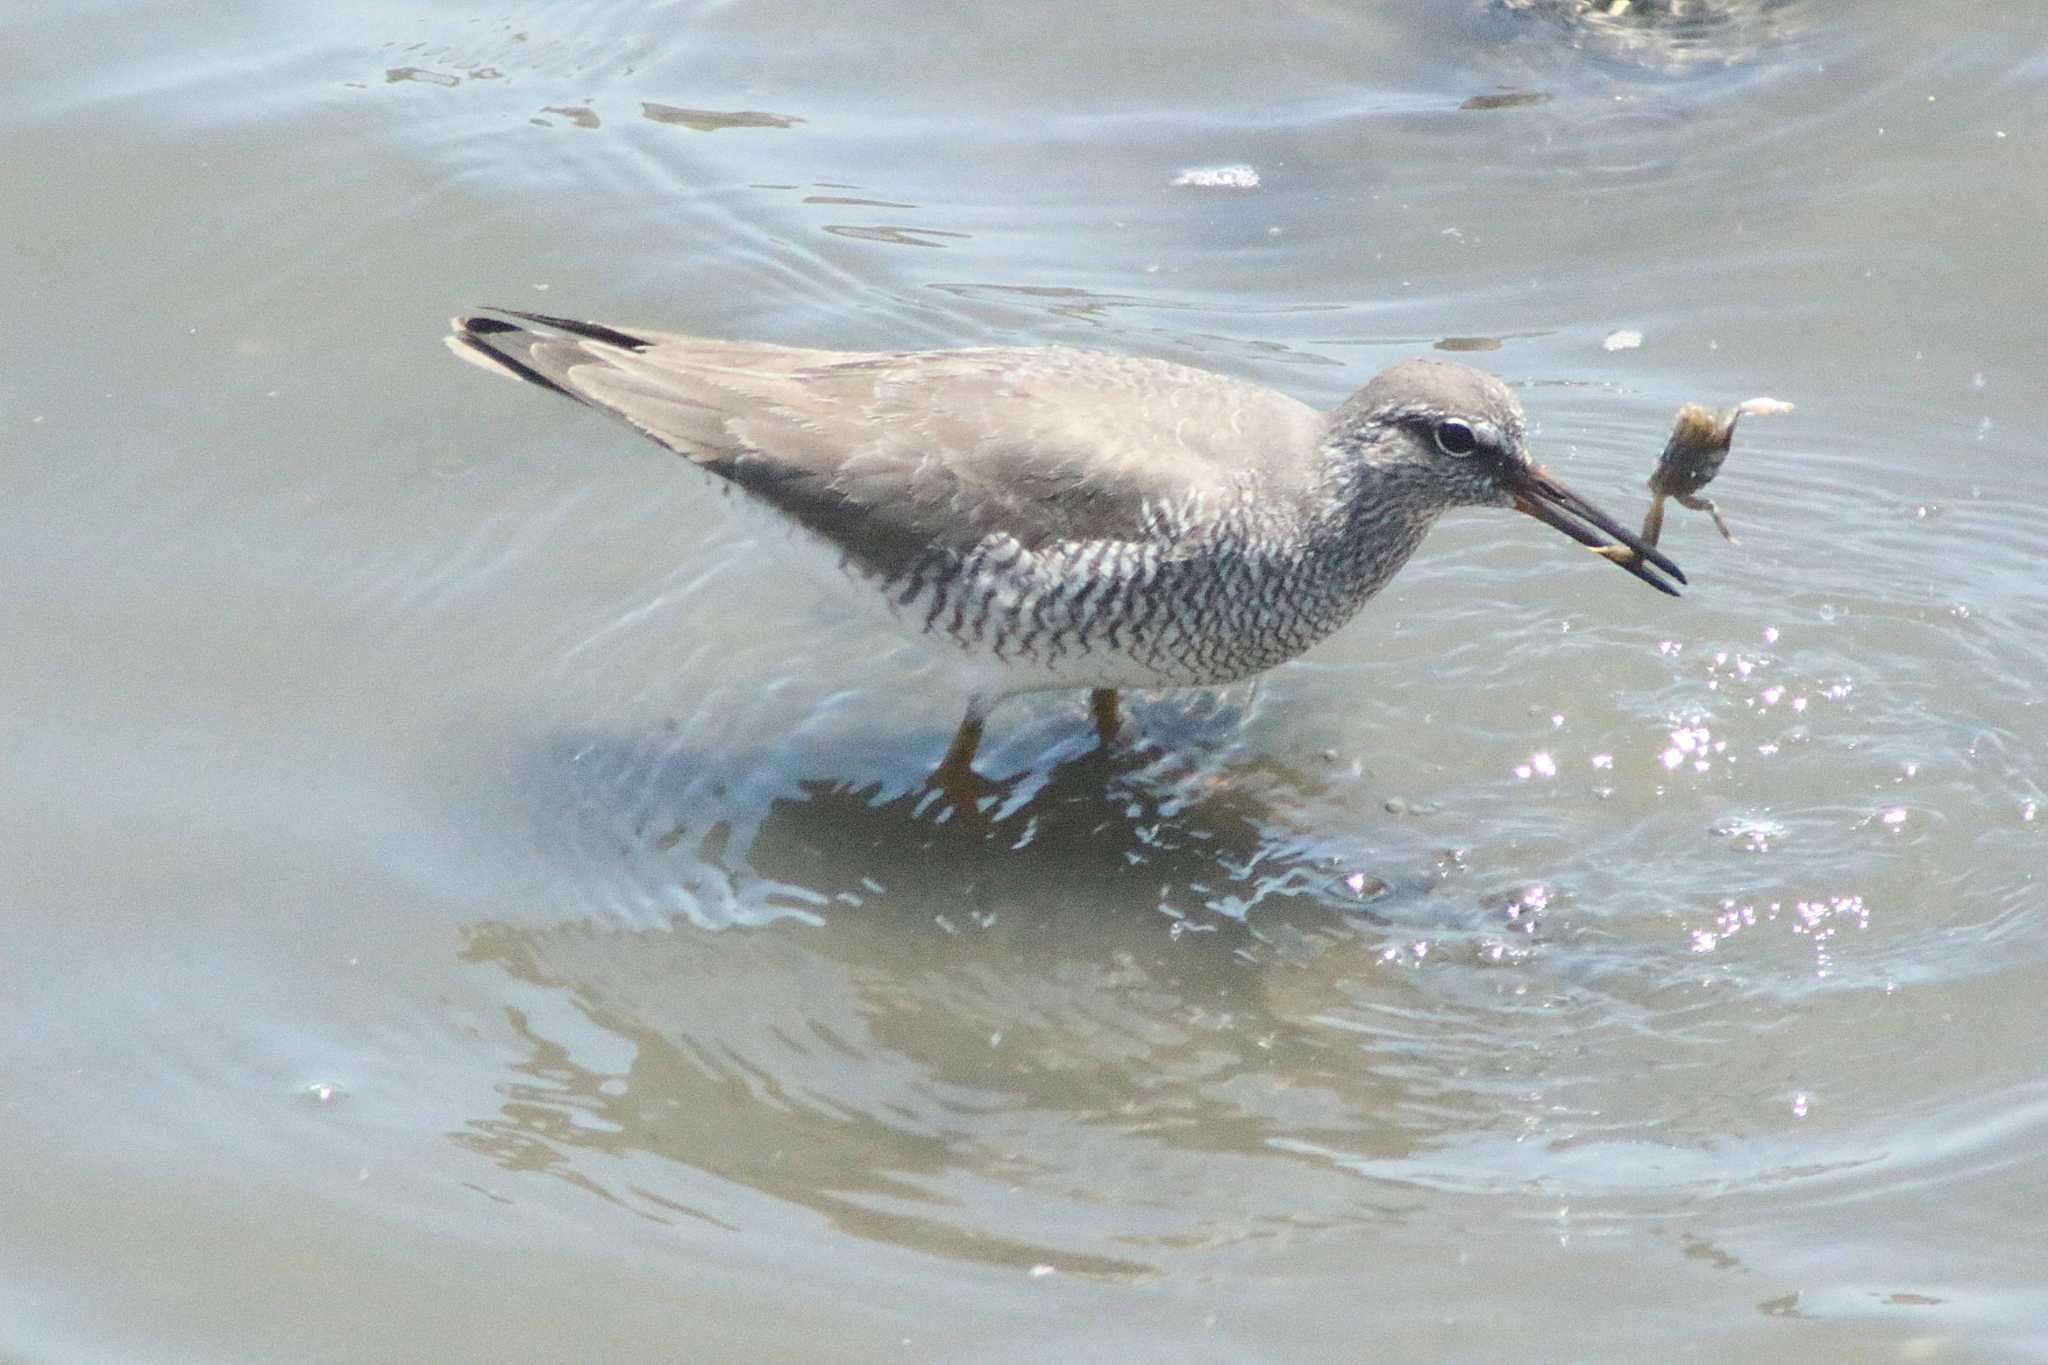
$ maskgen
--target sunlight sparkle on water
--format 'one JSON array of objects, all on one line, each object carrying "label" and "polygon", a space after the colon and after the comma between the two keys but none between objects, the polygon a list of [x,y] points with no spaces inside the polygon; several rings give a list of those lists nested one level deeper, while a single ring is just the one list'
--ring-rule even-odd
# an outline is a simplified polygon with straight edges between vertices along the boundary
[{"label": "sunlight sparkle on water", "polygon": [[1725,753],[1727,741],[1714,739],[1710,730],[1705,724],[1697,723],[1683,724],[1670,731],[1668,745],[1660,755],[1660,762],[1666,770],[1675,770],[1689,761],[1695,772],[1706,772],[1710,768],[1712,755]]},{"label": "sunlight sparkle on water", "polygon": [[1505,906],[1507,920],[1516,927],[1528,932],[1533,932],[1534,922],[1547,907],[1552,894],[1548,886],[1541,884],[1532,884],[1524,889]]},{"label": "sunlight sparkle on water", "polygon": [[[1817,976],[1830,976],[1832,969],[1831,942],[1841,928],[1860,930],[1868,927],[1870,912],[1863,898],[1855,894],[1794,901],[1786,918],[1791,932],[1813,942]],[[1710,927],[1694,929],[1688,933],[1688,948],[1695,953],[1711,953],[1738,934],[1764,924],[1776,923],[1787,908],[1783,902],[1741,903],[1724,900]]]},{"label": "sunlight sparkle on water", "polygon": [[1723,820],[1710,827],[1714,834],[1731,839],[1739,851],[1751,853],[1763,853],[1771,851],[1774,843],[1784,832],[1784,826],[1778,822],[1759,817],[1742,817]]}]

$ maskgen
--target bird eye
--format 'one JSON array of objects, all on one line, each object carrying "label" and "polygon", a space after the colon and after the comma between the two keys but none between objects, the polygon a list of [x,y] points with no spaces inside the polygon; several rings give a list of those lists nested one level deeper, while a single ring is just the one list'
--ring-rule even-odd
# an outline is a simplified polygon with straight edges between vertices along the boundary
[{"label": "bird eye", "polygon": [[1437,422],[1433,428],[1433,438],[1438,449],[1447,455],[1462,458],[1474,454],[1478,448],[1478,440],[1471,426],[1463,421],[1448,419]]}]

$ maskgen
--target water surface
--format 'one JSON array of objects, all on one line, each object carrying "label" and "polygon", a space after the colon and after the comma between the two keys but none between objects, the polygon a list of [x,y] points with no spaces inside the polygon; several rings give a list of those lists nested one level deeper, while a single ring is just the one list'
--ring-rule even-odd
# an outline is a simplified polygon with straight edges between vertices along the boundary
[{"label": "water surface", "polygon": [[[391,0],[337,8],[17,4],[0,27],[18,62],[4,99],[13,341],[0,374],[4,884],[0,1355],[27,1360],[1240,1360],[1745,1358],[2024,1359],[2048,1352],[2042,844],[2048,475],[2041,462],[2048,25],[2023,8],[1745,1],[1660,23],[1522,3],[985,7],[536,3],[509,10]],[[443,319],[477,303],[840,348],[1065,342],[1197,363],[1331,404],[1396,357],[1447,349],[1519,387],[1544,460],[1601,503],[1631,512],[1674,407],[1775,393],[1798,411],[1745,424],[1716,496],[1741,544],[1678,512],[1665,535],[1695,587],[1672,603],[1519,517],[1457,515],[1345,634],[1252,687],[1136,699],[1133,743],[1102,753],[1074,699],[1016,701],[997,714],[983,766],[1012,785],[992,830],[942,820],[918,789],[958,716],[950,682],[819,592],[686,469],[592,415],[447,362]]]}]

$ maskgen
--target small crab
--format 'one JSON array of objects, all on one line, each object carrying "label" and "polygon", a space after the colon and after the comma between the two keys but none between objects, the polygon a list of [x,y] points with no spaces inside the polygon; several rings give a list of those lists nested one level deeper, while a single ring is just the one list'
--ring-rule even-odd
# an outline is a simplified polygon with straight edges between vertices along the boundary
[{"label": "small crab", "polygon": [[[1714,502],[1698,493],[1717,476],[1728,454],[1737,420],[1744,415],[1769,415],[1791,411],[1794,405],[1770,397],[1752,398],[1721,414],[1690,402],[1680,407],[1671,434],[1647,483],[1653,496],[1640,537],[1647,546],[1656,546],[1662,528],[1664,502],[1669,498],[1689,509],[1707,512],[1722,535],[1732,544],[1737,542]],[[1609,557],[1632,556],[1634,552],[1624,547],[1606,547]]]}]

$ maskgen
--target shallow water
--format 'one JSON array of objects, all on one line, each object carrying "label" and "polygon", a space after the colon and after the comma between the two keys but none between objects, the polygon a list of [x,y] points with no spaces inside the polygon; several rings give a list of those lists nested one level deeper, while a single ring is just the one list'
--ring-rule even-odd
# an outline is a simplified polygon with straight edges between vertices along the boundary
[{"label": "shallow water", "polygon": [[[1207,1360],[1781,1358],[2024,1359],[2048,1352],[2048,1076],[2043,1075],[2044,523],[2048,22],[2028,8],[1782,0],[1662,23],[1470,2],[1181,8],[398,3],[173,11],[30,1],[2,18],[12,344],[0,373],[4,882],[0,1355],[12,1360],[480,1359]],[[1455,516],[1349,631],[1254,686],[1136,701],[1136,744],[1101,753],[1072,698],[1013,702],[996,715],[983,768],[1013,783],[992,833],[945,822],[917,790],[958,714],[950,684],[783,565],[753,523],[630,432],[447,361],[443,319],[475,303],[830,347],[1069,342],[1198,363],[1331,403],[1401,354],[1464,351],[1520,387],[1544,458],[1596,501],[1630,513],[1676,404],[1778,394],[1799,410],[1744,424],[1716,496],[1742,543],[1676,511],[1665,537],[1695,586],[1672,603],[1517,517]]]}]

